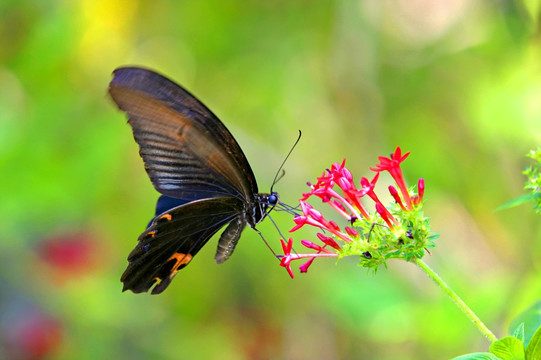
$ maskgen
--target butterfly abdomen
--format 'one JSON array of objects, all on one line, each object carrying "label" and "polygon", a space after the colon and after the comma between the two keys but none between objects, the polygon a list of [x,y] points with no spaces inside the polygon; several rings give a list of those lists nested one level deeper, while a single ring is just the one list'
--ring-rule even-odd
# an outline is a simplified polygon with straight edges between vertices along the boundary
[{"label": "butterfly abdomen", "polygon": [[233,252],[236,245],[237,244],[241,234],[245,227],[246,221],[243,216],[238,216],[231,222],[223,232],[220,237],[215,258],[217,264],[221,264],[229,258]]}]

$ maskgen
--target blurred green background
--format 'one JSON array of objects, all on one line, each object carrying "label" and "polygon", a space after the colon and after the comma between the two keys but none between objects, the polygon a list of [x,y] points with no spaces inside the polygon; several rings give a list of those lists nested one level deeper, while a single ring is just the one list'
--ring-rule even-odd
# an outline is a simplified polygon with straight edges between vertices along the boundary
[{"label": "blurred green background", "polygon": [[[188,88],[221,118],[242,146],[263,191],[268,190],[277,169],[301,129],[304,136],[286,165],[286,175],[276,186],[283,201],[294,205],[306,186],[334,162],[345,158],[356,179],[372,176],[367,169],[398,146],[413,153],[403,167],[410,186],[423,176],[426,182],[425,207],[434,231],[441,234],[437,248],[426,259],[455,289],[498,336],[506,335],[511,319],[540,297],[541,226],[528,205],[498,212],[494,208],[522,194],[527,151],[541,144],[541,96],[540,1],[397,0],[345,1],[131,1],[111,0],[47,1],[3,0],[0,4],[0,328],[2,358],[11,359],[401,359],[447,359],[463,353],[486,350],[489,344],[445,296],[412,264],[391,262],[374,277],[356,266],[356,259],[315,261],[309,272],[290,279],[253,230],[246,230],[232,259],[219,266],[214,263],[215,238],[160,296],[122,293],[119,278],[127,264],[126,258],[152,216],[157,195],[147,177],[125,117],[105,94],[111,73],[117,66],[133,64],[153,68]],[[278,234],[268,220],[258,226],[269,242],[279,249]],[[274,217],[284,232],[293,226],[290,216],[276,213]],[[297,240],[314,236],[310,231],[296,234]]]}]

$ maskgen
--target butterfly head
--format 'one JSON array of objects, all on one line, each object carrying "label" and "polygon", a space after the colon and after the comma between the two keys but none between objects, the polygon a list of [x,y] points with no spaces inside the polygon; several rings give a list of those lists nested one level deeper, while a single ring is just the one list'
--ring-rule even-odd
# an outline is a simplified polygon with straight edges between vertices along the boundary
[{"label": "butterfly head", "polygon": [[275,191],[271,191],[270,193],[258,194],[257,195],[257,200],[265,212],[269,212],[271,210],[280,203],[278,193]]},{"label": "butterfly head", "polygon": [[268,196],[268,200],[267,198],[268,204],[268,205],[273,206],[274,206],[278,203],[279,197],[277,192],[273,191]]}]

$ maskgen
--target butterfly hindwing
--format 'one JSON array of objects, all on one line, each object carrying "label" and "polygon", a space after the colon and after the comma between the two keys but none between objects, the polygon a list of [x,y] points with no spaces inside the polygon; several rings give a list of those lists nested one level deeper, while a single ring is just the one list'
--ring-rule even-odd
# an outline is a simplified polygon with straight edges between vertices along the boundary
[{"label": "butterfly hindwing", "polygon": [[[140,235],[137,245],[128,258],[129,264],[121,279],[124,284],[124,290],[131,290],[136,293],[148,291],[155,284],[151,294],[157,294],[166,289],[177,272],[188,264],[207,241],[221,228],[229,222],[236,223],[243,205],[237,198],[230,197],[196,200],[176,207],[156,217],[147,230]],[[234,242],[238,241],[242,227],[235,236]]]}]

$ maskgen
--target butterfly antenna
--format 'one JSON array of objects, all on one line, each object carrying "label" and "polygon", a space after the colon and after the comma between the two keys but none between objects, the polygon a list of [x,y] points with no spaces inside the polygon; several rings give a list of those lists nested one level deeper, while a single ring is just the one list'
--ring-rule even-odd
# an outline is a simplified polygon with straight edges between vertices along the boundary
[{"label": "butterfly antenna", "polygon": [[285,172],[283,169],[283,167],[285,163],[298,143],[301,137],[302,133],[299,129],[299,134],[297,139],[292,147],[283,161],[276,174],[272,184],[270,192],[272,193],[274,185],[284,176]]}]

